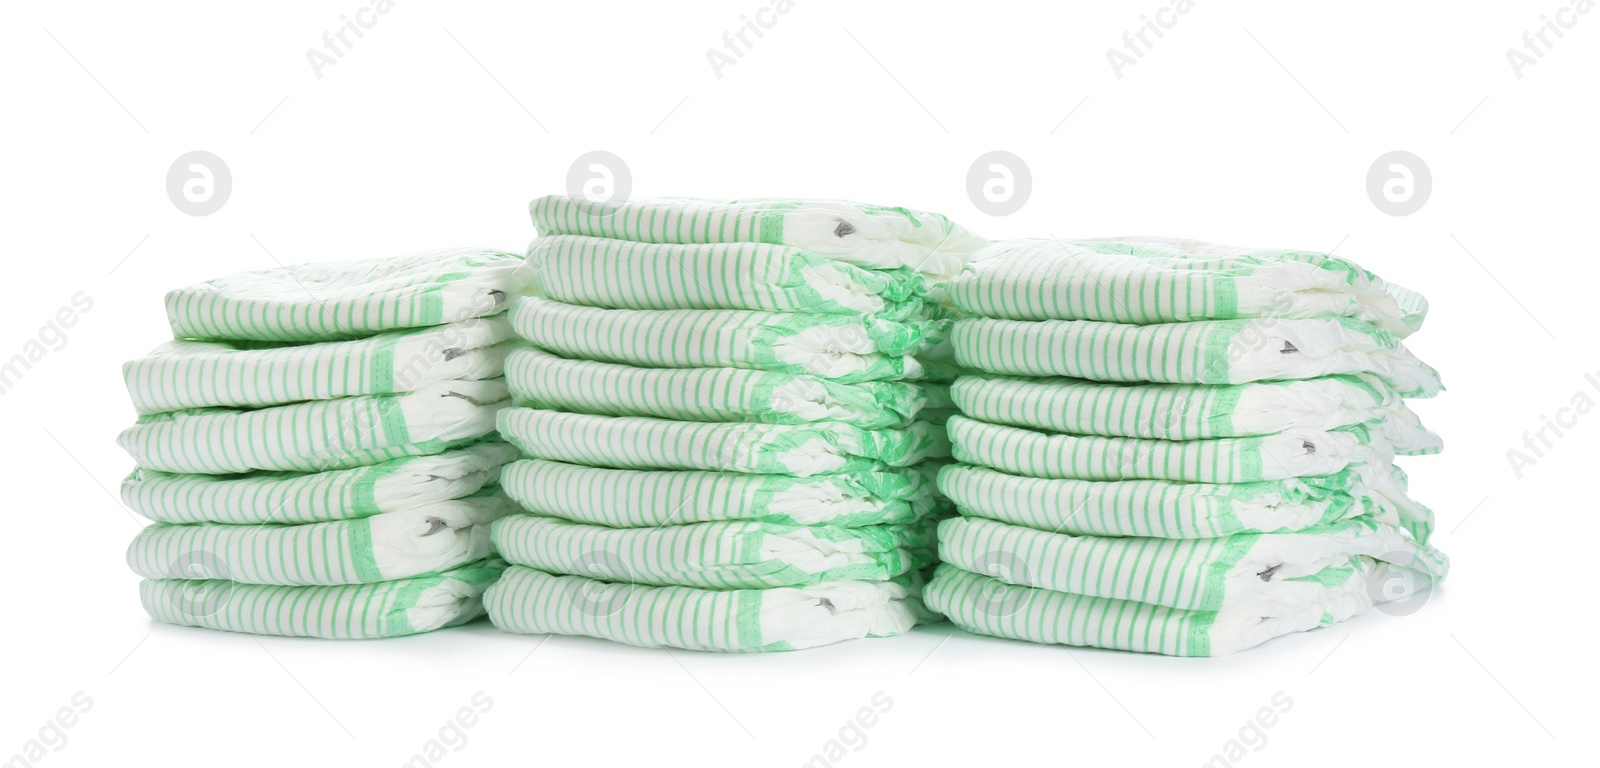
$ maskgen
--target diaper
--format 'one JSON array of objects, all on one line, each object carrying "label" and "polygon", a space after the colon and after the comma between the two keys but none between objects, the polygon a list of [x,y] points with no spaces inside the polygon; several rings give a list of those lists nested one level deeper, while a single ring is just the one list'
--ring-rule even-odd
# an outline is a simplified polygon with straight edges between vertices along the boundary
[{"label": "diaper", "polygon": [[935,506],[934,485],[925,472],[914,469],[888,469],[797,477],[700,471],[649,471],[599,468],[532,459],[513,462],[502,471],[501,487],[527,511],[577,522],[621,528],[647,527],[704,522],[742,520],[787,525],[826,525],[846,527],[910,523],[931,514]]},{"label": "diaper", "polygon": [[694,309],[727,309],[832,314],[867,314],[893,319],[908,319],[922,306],[923,277],[905,268],[874,272],[788,246],[757,243],[726,243],[695,245],[654,244],[588,237],[560,235],[540,238],[530,246],[528,258],[537,270],[540,294],[567,304],[643,310]]},{"label": "diaper", "polygon": [[506,360],[506,377],[514,403],[551,409],[615,416],[650,416],[690,421],[798,424],[836,420],[866,429],[908,426],[918,415],[952,408],[947,387],[938,384],[883,381],[845,384],[810,376],[732,368],[648,368],[560,357],[525,345],[514,350]]},{"label": "diaper", "polygon": [[884,581],[934,563],[934,527],[932,519],[909,525],[884,525],[850,528],[824,525],[798,526],[746,521],[706,522],[648,528],[619,529],[531,515],[512,515],[493,525],[493,544],[508,562],[550,573],[568,574],[613,582],[655,586],[680,586],[710,589],[751,589],[806,586],[828,581]]},{"label": "diaper", "polygon": [[1296,429],[1261,437],[1176,441],[1053,434],[988,423],[957,415],[947,422],[954,458],[963,463],[976,464],[1027,477],[1092,480],[1154,479],[1200,483],[1240,483],[1334,474],[1359,465],[1380,466],[1391,462],[1395,454],[1383,434],[1384,424],[1360,425],[1331,430]]},{"label": "diaper", "polygon": [[755,199],[723,201],[673,198],[595,204],[562,196],[545,196],[532,201],[529,209],[540,235],[577,235],[654,243],[762,243],[789,246],[868,269],[909,269],[941,281],[957,274],[971,255],[988,243],[944,216],[920,211],[827,200]]},{"label": "diaper", "polygon": [[368,639],[408,635],[459,625],[483,615],[482,593],[505,569],[504,561],[489,559],[438,574],[370,584],[331,586],[276,586],[244,584],[228,580],[145,579],[140,585],[141,601],[152,618],[164,623],[255,634],[342,639]]},{"label": "diaper", "polygon": [[442,382],[406,394],[365,396],[291,404],[255,410],[197,409],[144,416],[118,436],[118,444],[143,467],[165,472],[223,474],[260,470],[316,472],[375,464],[402,456],[436,454],[467,441],[493,433],[496,413],[510,403],[504,380]]},{"label": "diaper", "polygon": [[731,652],[796,650],[866,637],[883,637],[903,634],[919,622],[934,619],[921,604],[918,584],[905,578],[887,582],[831,581],[804,587],[749,590],[707,590],[688,587],[654,587],[599,581],[579,576],[558,576],[523,566],[512,566],[483,598],[492,622],[503,631],[526,634],[587,635],[644,647],[671,647],[691,650]]},{"label": "diaper", "polygon": [[1360,517],[1293,533],[1241,534],[1211,539],[1114,538],[1053,533],[974,517],[953,517],[938,524],[939,556],[944,563],[1015,585],[1199,611],[1216,611],[1232,605],[1290,605],[1323,600],[1348,580],[1351,569],[1366,570],[1353,560],[1361,556],[1402,566],[1439,581],[1447,574],[1448,560],[1440,553],[1416,542],[1402,530]]},{"label": "diaper", "polygon": [[165,305],[175,339],[222,339],[289,342],[355,338],[381,332],[440,325],[504,312],[512,295],[528,289],[533,273],[521,256],[484,249],[454,249],[418,253],[394,258],[308,264],[232,275],[169,292]]},{"label": "diaper", "polygon": [[521,337],[563,357],[596,360],[640,366],[674,368],[728,367],[812,375],[844,382],[921,378],[924,370],[912,356],[940,342],[948,330],[949,320],[898,322],[865,316],[801,314],[728,310],[630,310],[581,307],[531,297],[518,300],[511,315],[515,332]]},{"label": "diaper", "polygon": [[1215,611],[1192,611],[1133,601],[1104,598],[1013,585],[946,564],[939,565],[924,592],[928,608],[943,614],[959,627],[975,633],[1038,643],[1083,646],[1191,657],[1221,656],[1250,648],[1275,637],[1334,624],[1364,612],[1374,604],[1369,585],[1383,583],[1389,573],[1404,569],[1362,558],[1363,573],[1353,568],[1346,583],[1330,590],[1327,599],[1313,603],[1274,606],[1263,616],[1261,605],[1247,605]]},{"label": "diaper", "polygon": [[267,524],[249,525],[210,524],[186,525],[157,524],[144,529],[129,546],[126,559],[134,573],[147,578],[174,577],[177,565],[197,557],[225,566],[230,579],[244,583],[295,586],[356,584],[388,581],[441,571],[488,557],[492,552],[490,525],[496,520],[521,510],[499,492],[484,492],[478,495],[350,520],[292,525]]},{"label": "diaper", "polygon": [[1291,532],[1361,516],[1399,527],[1418,505],[1399,506],[1369,486],[1366,471],[1347,470],[1334,475],[1232,484],[1184,483],[1160,480],[1097,481],[1022,477],[982,467],[958,464],[943,467],[938,476],[938,489],[966,514],[1041,530],[1083,535],[1170,538],[1213,538],[1239,533]]},{"label": "diaper", "polygon": [[977,316],[1015,320],[1085,320],[1140,324],[1274,317],[1279,318],[1347,317],[1369,323],[1402,338],[1420,328],[1428,306],[1418,294],[1402,289],[1391,294],[1385,281],[1345,259],[1310,251],[1244,249],[1192,241],[1157,238],[1120,238],[1112,240],[1071,241],[1032,239],[997,242],[975,255],[969,266],[948,285],[948,293],[958,308]]},{"label": "diaper", "polygon": [[1397,394],[1369,373],[1290,381],[1263,382],[1235,385],[1135,384],[1107,383],[1065,378],[1029,379],[981,375],[963,376],[950,386],[951,399],[964,415],[991,423],[1089,435],[1184,440],[1261,436],[1298,428],[1324,430],[1382,420],[1388,422],[1385,432],[1399,455],[1435,453],[1443,447],[1440,437],[1425,428]]},{"label": "diaper", "polygon": [[1365,323],[1344,318],[1320,319],[1257,319],[1138,325],[1083,321],[1029,321],[969,319],[956,322],[950,338],[957,363],[989,373],[1024,376],[1063,376],[1105,381],[1195,384],[1237,384],[1263,380],[1306,379],[1338,374],[1371,373],[1403,397],[1431,397],[1444,389],[1436,372],[1413,356],[1393,335]]},{"label": "diaper", "polygon": [[942,427],[918,421],[901,430],[867,430],[836,422],[796,425],[701,423],[637,417],[595,416],[516,407],[504,410],[499,420],[500,433],[529,457],[596,466],[630,469],[678,469],[780,474],[804,477],[816,474],[878,470],[886,466],[903,467],[928,459],[949,456],[949,442]]},{"label": "diaper", "polygon": [[176,474],[138,467],[121,483],[122,502],[146,518],[161,523],[298,524],[362,518],[387,512],[419,508],[470,495],[497,482],[503,465],[518,458],[519,453],[512,445],[496,440],[488,440],[434,455],[397,458],[377,465],[309,474],[262,472],[239,475]]},{"label": "diaper", "polygon": [[503,314],[419,330],[392,332],[355,340],[283,345],[244,341],[218,342],[176,340],[163,344],[148,355],[124,364],[124,381],[137,412],[145,414],[206,407],[250,408],[343,397],[408,392],[428,385],[451,380],[473,380],[500,377],[511,334],[510,322]]}]

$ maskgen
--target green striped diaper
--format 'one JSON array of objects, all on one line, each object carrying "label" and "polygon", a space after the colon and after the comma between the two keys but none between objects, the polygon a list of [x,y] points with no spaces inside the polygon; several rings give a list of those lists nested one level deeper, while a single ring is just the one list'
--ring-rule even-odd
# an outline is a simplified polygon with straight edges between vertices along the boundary
[{"label": "green striped diaper", "polygon": [[631,469],[675,469],[782,474],[800,477],[826,473],[869,471],[890,467],[905,467],[930,458],[949,456],[950,445],[942,427],[918,421],[901,430],[867,430],[837,422],[796,425],[685,422],[651,418],[597,416],[515,407],[503,410],[498,423],[501,434],[530,457],[587,465]]},{"label": "green striped diaper", "polygon": [[1413,356],[1393,335],[1365,323],[1345,318],[1317,319],[1268,318],[1249,320],[1220,320],[1152,325],[1130,325],[1090,321],[965,319],[957,321],[949,337],[958,363],[988,373],[1023,376],[1063,376],[1103,381],[1193,384],[1238,384],[1262,380],[1306,379],[1338,374],[1371,373],[1403,397],[1431,397],[1444,389],[1436,372]]},{"label": "green striped diaper", "polygon": [[723,590],[805,586],[828,581],[885,581],[935,562],[934,522],[930,519],[910,525],[883,525],[849,528],[825,525],[797,526],[747,521],[729,521],[621,529],[532,515],[514,515],[498,521],[493,528],[493,544],[508,562],[550,573],[568,574],[613,582],[654,586],[681,586]]},{"label": "green striped diaper", "polygon": [[531,458],[513,463],[504,468],[500,482],[507,495],[531,512],[577,522],[621,528],[742,520],[785,525],[826,525],[846,527],[910,523],[928,516],[935,507],[934,485],[923,470],[907,469],[812,475],[806,478],[707,471],[649,471],[597,468]]},{"label": "green striped diaper", "polygon": [[1186,539],[1083,536],[1051,532],[974,517],[952,517],[938,524],[939,557],[945,563],[1014,585],[1198,611],[1217,611],[1233,605],[1279,606],[1320,602],[1349,581],[1351,570],[1366,571],[1355,558],[1365,557],[1415,570],[1436,581],[1447,575],[1448,561],[1440,552],[1419,544],[1402,530],[1364,518],[1354,518],[1293,533],[1241,534],[1209,539]]},{"label": "green striped diaper", "polygon": [[1243,249],[1200,242],[1159,238],[1123,238],[1108,240],[1063,242],[1052,238],[1000,241],[979,252],[947,288],[956,306],[976,316],[1015,320],[1083,320],[1144,324],[1271,317],[1284,318],[1347,317],[1372,324],[1403,338],[1421,326],[1427,307],[1421,296],[1403,288],[1391,294],[1383,280],[1345,259],[1308,251]]},{"label": "green striped diaper", "polygon": [[530,297],[517,301],[511,314],[516,335],[560,356],[652,367],[681,368],[729,367],[813,375],[844,382],[921,378],[924,370],[913,356],[942,341],[950,325],[948,320],[895,322],[869,316],[804,314],[729,310],[641,310],[589,308]]},{"label": "green striped diaper", "polygon": [[215,342],[175,340],[162,345],[147,355],[124,364],[123,377],[135,408],[141,415],[204,407],[250,408],[353,396],[402,393],[449,380],[477,380],[502,376],[508,340],[514,337],[505,314],[424,329],[386,333],[362,339],[287,345],[245,341]]},{"label": "green striped diaper", "polygon": [[1394,422],[1387,431],[1399,454],[1436,452],[1442,445],[1440,437],[1422,427],[1419,419],[1393,390],[1368,373],[1292,381],[1259,382],[1235,385],[1139,384],[1100,382],[1066,378],[1016,378],[986,375],[962,376],[950,386],[951,398],[964,415],[991,423],[1089,435],[1179,440],[1261,436],[1298,428],[1325,430],[1382,420]]},{"label": "green striped diaper", "polygon": [[435,326],[504,312],[511,297],[531,287],[532,271],[521,256],[487,249],[453,249],[418,253],[392,258],[306,264],[262,271],[240,273],[172,291],[166,295],[166,310],[175,339],[276,341],[325,341],[366,336],[381,332]]},{"label": "green striped diaper", "polygon": [[1363,559],[1362,566],[1369,570],[1365,576],[1353,569],[1346,584],[1328,589],[1330,596],[1320,602],[1280,607],[1263,616],[1259,605],[1246,605],[1215,611],[1192,611],[1127,600],[1110,599],[1013,585],[946,564],[939,565],[924,592],[929,609],[945,615],[953,624],[974,633],[1039,643],[1083,646],[1191,657],[1221,656],[1247,649],[1278,636],[1334,624],[1366,611],[1373,603],[1368,584],[1379,583],[1391,566]]},{"label": "green striped diaper", "polygon": [[1391,462],[1395,453],[1382,433],[1383,423],[1352,426],[1329,431],[1297,429],[1262,437],[1175,441],[1056,434],[992,424],[956,415],[947,424],[954,457],[960,462],[984,466],[1027,477],[1092,480],[1154,479],[1200,483],[1240,483],[1334,474],[1364,464],[1380,466]]},{"label": "green striped diaper", "polygon": [[922,606],[919,584],[908,578],[880,582],[830,581],[808,586],[745,590],[709,590],[687,587],[655,587],[600,581],[578,576],[558,576],[523,566],[511,566],[483,598],[491,620],[500,629],[513,633],[593,636],[638,646],[728,652],[797,650],[866,637],[884,637],[902,634],[919,622],[936,619]]},{"label": "green striped diaper", "polygon": [[596,203],[559,196],[545,196],[532,201],[529,210],[540,235],[577,235],[653,243],[761,243],[790,246],[868,269],[909,269],[939,280],[952,278],[985,241],[941,215],[912,210],[829,200],[757,199],[721,201],[675,198]]},{"label": "green striped diaper", "polygon": [[810,376],[732,368],[648,368],[559,357],[527,345],[512,350],[505,363],[507,381],[514,404],[583,413],[618,416],[649,416],[692,421],[797,424],[836,420],[866,429],[904,427],[916,418],[952,408],[946,385],[889,381],[846,384]]},{"label": "green striped diaper", "polygon": [[437,454],[463,442],[493,434],[496,413],[510,402],[504,379],[439,383],[405,394],[363,396],[292,404],[253,410],[210,408],[146,415],[120,434],[117,443],[143,467],[164,472],[226,474],[257,470],[316,472],[375,464],[403,456]]},{"label": "green striped diaper", "polygon": [[568,304],[642,310],[691,309],[728,309],[833,314],[868,314],[893,319],[909,319],[920,309],[923,277],[905,268],[887,271],[867,270],[788,246],[754,243],[723,243],[698,245],[652,244],[600,238],[561,235],[539,238],[530,246],[528,258],[537,270],[540,294]]},{"label": "green striped diaper", "polygon": [[1362,471],[1350,470],[1327,476],[1232,484],[1184,483],[1159,480],[1097,481],[1022,477],[982,467],[957,464],[944,467],[938,475],[938,489],[966,514],[1035,529],[1082,535],[1192,539],[1221,537],[1238,533],[1268,533],[1297,531],[1363,515],[1391,525],[1402,526],[1401,509],[1367,484]]},{"label": "green striped diaper", "polygon": [[370,584],[330,586],[278,586],[245,584],[225,579],[146,579],[140,583],[141,601],[152,618],[165,623],[255,634],[342,639],[369,639],[410,635],[463,624],[483,615],[483,593],[505,569],[505,562],[491,558],[438,574]]},{"label": "green striped diaper", "polygon": [[434,455],[401,457],[376,465],[308,474],[264,472],[234,475],[175,474],[137,467],[121,484],[121,498],[130,508],[147,518],[161,523],[286,524],[313,523],[362,518],[383,513],[423,507],[473,494],[497,482],[503,465],[518,458],[519,452],[512,445],[496,440],[488,440]]},{"label": "green striped diaper", "polygon": [[134,573],[147,578],[167,578],[182,570],[182,564],[200,561],[220,565],[232,580],[245,583],[293,586],[357,584],[396,580],[445,570],[485,558],[492,553],[491,526],[494,521],[520,510],[501,493],[488,491],[475,495],[352,520],[290,525],[158,524],[145,528],[128,547],[127,561]]}]

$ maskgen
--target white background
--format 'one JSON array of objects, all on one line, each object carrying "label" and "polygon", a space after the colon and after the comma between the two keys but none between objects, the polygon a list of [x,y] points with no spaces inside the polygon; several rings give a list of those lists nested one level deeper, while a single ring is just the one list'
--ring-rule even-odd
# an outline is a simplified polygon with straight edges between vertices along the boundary
[{"label": "white background", "polygon": [[[1600,10],[1583,15],[1519,80],[1505,55],[1566,2],[1285,4],[1199,0],[1119,79],[1105,57],[1164,0],[1065,8],[1052,4],[855,3],[801,0],[718,79],[705,54],[765,2],[428,4],[401,0],[318,79],[305,55],[363,2],[255,4],[6,3],[0,28],[6,287],[0,357],[15,355],[80,290],[94,305],[4,397],[6,599],[0,758],[10,759],[80,690],[94,702],[38,764],[406,764],[480,690],[494,704],[439,763],[805,765],[881,690],[894,703],[834,765],[1038,762],[1204,765],[1281,690],[1293,703],[1238,764],[1566,762],[1595,752],[1593,553],[1598,415],[1584,415],[1518,479],[1505,453],[1580,393],[1600,401],[1583,374],[1600,369],[1595,327],[1596,86]],[[1433,314],[1408,346],[1444,373],[1450,391],[1415,408],[1449,443],[1443,456],[1405,460],[1416,497],[1435,508],[1454,573],[1416,615],[1376,613],[1219,660],[1175,659],[975,638],[945,626],[792,654],[733,656],[642,650],[584,638],[510,636],[484,624],[402,640],[346,643],[254,637],[156,625],[143,615],[122,552],[140,524],[113,496],[130,463],[112,441],[131,418],[118,366],[164,339],[163,292],[233,271],[475,243],[519,250],[533,236],[526,201],[563,190],[570,163],[595,148],[626,159],[636,196],[823,196],[942,211],[988,237],[1167,234],[1245,245],[1330,249],[1430,296]],[[967,198],[965,174],[980,153],[1013,151],[1032,168],[1033,195],[1015,216],[986,217]],[[230,166],[234,192],[219,213],[191,218],[168,201],[164,176],[181,153],[211,150]],[[1432,170],[1432,198],[1410,217],[1381,214],[1364,191],[1368,166],[1396,148],[1417,153]]]}]

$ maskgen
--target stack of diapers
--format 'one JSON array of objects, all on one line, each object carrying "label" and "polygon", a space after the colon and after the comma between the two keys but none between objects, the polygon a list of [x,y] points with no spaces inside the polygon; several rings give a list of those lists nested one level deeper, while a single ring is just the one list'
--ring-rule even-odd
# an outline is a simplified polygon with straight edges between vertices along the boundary
[{"label": "stack of diapers", "polygon": [[510,403],[503,369],[513,336],[506,308],[532,285],[532,272],[521,255],[460,248],[379,260],[315,264],[235,275],[170,292],[165,303],[175,339],[124,366],[124,380],[139,418],[117,441],[139,464],[121,485],[125,504],[156,523],[140,532],[128,549],[127,562],[140,577],[143,606],[157,621],[239,632],[346,639],[407,635],[464,623],[482,615],[482,592],[505,570],[490,538],[491,524],[518,508],[498,487],[502,469],[518,452],[496,436],[496,415]]},{"label": "stack of diapers", "polygon": [[837,202],[652,200],[602,205],[548,196],[530,205],[540,235],[528,251],[539,295],[518,300],[511,310],[512,331],[524,342],[507,357],[505,371],[514,404],[499,415],[499,430],[525,457],[505,467],[500,485],[525,511],[495,523],[493,542],[511,567],[484,597],[491,621],[509,632],[588,635],[641,646],[730,652],[802,649],[857,638],[897,635],[933,617],[920,600],[925,574],[936,561],[935,529],[942,509],[932,476],[951,450],[943,425],[950,412],[949,310],[928,299],[931,290],[985,243],[939,215]]},{"label": "stack of diapers", "polygon": [[947,421],[955,460],[936,479],[959,513],[938,526],[940,565],[925,590],[926,605],[971,632],[1015,639],[1186,656],[1222,655],[1349,618],[1396,594],[1395,584],[1428,585],[1446,575],[1449,561],[1429,544],[1433,513],[1411,499],[1394,457],[1437,453],[1442,443],[1404,403],[1442,391],[1439,377],[1399,341],[1420,327],[1427,309],[1422,297],[1332,255],[1299,251],[1242,249],[1184,240],[1125,238],[1087,241],[1027,240],[996,243],[977,255],[946,289],[963,314],[950,335],[956,361],[973,372],[954,381],[950,396],[960,414]]}]

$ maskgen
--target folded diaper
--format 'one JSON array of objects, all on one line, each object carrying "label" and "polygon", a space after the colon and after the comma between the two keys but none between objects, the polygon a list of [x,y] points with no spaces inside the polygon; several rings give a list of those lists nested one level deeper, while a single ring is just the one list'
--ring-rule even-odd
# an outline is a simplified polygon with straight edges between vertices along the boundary
[{"label": "folded diaper", "polygon": [[904,467],[927,459],[949,456],[949,444],[944,428],[918,421],[901,430],[867,430],[837,422],[796,425],[685,422],[651,418],[598,416],[516,407],[504,410],[499,420],[500,434],[530,457],[585,465],[632,469],[677,469],[782,474],[804,477],[816,474],[878,470],[885,466]]},{"label": "folded diaper", "polygon": [[934,485],[925,473],[914,469],[851,472],[804,477],[697,471],[648,471],[597,468],[544,460],[522,460],[506,466],[500,480],[505,492],[529,512],[615,528],[646,527],[730,520],[741,520],[790,525],[826,525],[847,527],[909,523],[929,515],[935,507]]},{"label": "folded diaper", "polygon": [[883,637],[903,634],[918,622],[934,619],[921,604],[918,584],[905,578],[888,582],[830,581],[804,587],[749,590],[708,590],[686,587],[654,587],[599,581],[579,576],[558,576],[522,566],[512,566],[483,598],[492,622],[503,631],[528,634],[588,635],[644,647],[672,647],[692,650],[734,652],[796,650],[865,637]]},{"label": "folded diaper", "polygon": [[439,325],[503,312],[511,296],[528,288],[533,274],[521,256],[484,249],[455,249],[424,252],[393,258],[307,264],[232,275],[172,291],[165,299],[174,338],[273,341],[322,341],[365,336],[381,332]]},{"label": "folded diaper", "polygon": [[1212,538],[1239,533],[1292,532],[1362,515],[1394,526],[1404,526],[1401,509],[1367,485],[1364,471],[1348,470],[1333,475],[1231,484],[1185,483],[1160,480],[1100,481],[1022,477],[982,467],[958,464],[943,467],[938,476],[938,489],[966,514],[1041,530],[1084,535],[1171,538]]},{"label": "folded diaper", "polygon": [[561,196],[545,196],[532,201],[529,209],[540,235],[579,235],[652,243],[763,243],[789,246],[869,269],[907,268],[936,279],[947,279],[959,272],[968,257],[988,243],[941,215],[906,209],[824,200],[762,199],[715,201],[681,198],[627,201],[618,203],[593,203]]},{"label": "folded diaper", "polygon": [[839,421],[867,429],[903,427],[925,411],[948,410],[952,405],[945,385],[887,381],[846,384],[810,376],[732,368],[648,368],[559,357],[528,345],[515,349],[506,360],[506,377],[514,403],[567,411],[618,416],[649,416],[694,421],[799,424],[822,421]]},{"label": "folded diaper", "polygon": [[255,634],[346,639],[367,639],[409,635],[462,624],[483,615],[482,593],[503,571],[506,563],[492,558],[437,574],[371,584],[330,586],[276,586],[244,584],[224,579],[192,580],[172,578],[143,580],[139,586],[143,605],[152,618],[165,623]]},{"label": "folded diaper", "polygon": [[1231,605],[1291,605],[1324,600],[1349,580],[1350,569],[1364,570],[1353,560],[1359,556],[1406,567],[1437,580],[1445,577],[1449,561],[1439,552],[1420,544],[1399,529],[1364,518],[1354,518],[1294,533],[1242,534],[1210,539],[1186,539],[1079,536],[1050,532],[973,517],[953,517],[938,524],[939,557],[950,565],[1016,585],[1200,611],[1220,610]]},{"label": "folded diaper", "polygon": [[1333,474],[1362,464],[1380,466],[1391,462],[1395,453],[1382,434],[1383,424],[1350,426],[1331,431],[1296,429],[1262,437],[1175,441],[1054,434],[988,423],[957,415],[947,422],[954,456],[960,462],[980,465],[1027,477],[1093,480],[1155,479],[1201,483],[1241,483]]},{"label": "folded diaper", "polygon": [[865,316],[781,313],[734,310],[630,310],[581,307],[531,297],[518,300],[511,315],[517,335],[561,356],[653,367],[684,368],[729,367],[814,375],[843,382],[920,378],[924,370],[912,356],[942,341],[948,329],[949,320],[896,322]]},{"label": "folded diaper", "polygon": [[1079,434],[1181,440],[1258,436],[1299,428],[1324,430],[1382,420],[1392,422],[1385,432],[1401,455],[1437,452],[1443,444],[1437,434],[1423,428],[1418,418],[1395,392],[1370,373],[1301,380],[1260,382],[1235,385],[1139,384],[1098,382],[1066,378],[1014,378],[985,375],[964,375],[950,386],[951,399],[964,415],[987,422]]},{"label": "folded diaper", "polygon": [[406,392],[443,381],[487,379],[500,376],[512,329],[504,314],[417,330],[391,332],[354,340],[282,345],[248,341],[218,342],[175,340],[162,345],[146,356],[124,364],[124,381],[137,412],[146,414],[205,407],[260,407],[312,400]]},{"label": "folded diaper", "polygon": [[508,562],[544,571],[615,582],[657,586],[681,586],[714,589],[748,589],[804,586],[836,580],[884,581],[935,562],[934,522],[930,519],[910,525],[882,525],[848,528],[827,525],[799,526],[747,521],[729,521],[621,529],[532,515],[512,515],[494,524],[493,544]]},{"label": "folded diaper", "polygon": [[1394,336],[1365,323],[1345,318],[1319,319],[1261,319],[1134,325],[1086,321],[1026,321],[975,319],[957,321],[950,337],[956,360],[962,365],[989,373],[1026,376],[1064,376],[1105,381],[1205,384],[1231,384],[1280,379],[1307,379],[1330,375],[1370,372],[1403,397],[1431,397],[1444,389],[1436,372],[1413,356]]},{"label": "folded diaper", "polygon": [[356,584],[388,581],[437,572],[482,559],[492,554],[491,523],[520,509],[498,491],[486,491],[476,495],[352,520],[292,525],[269,524],[249,525],[213,524],[183,525],[159,524],[147,527],[131,542],[126,559],[134,573],[149,578],[171,578],[176,564],[198,557],[225,567],[233,580],[245,583],[296,586]]},{"label": "folded diaper", "polygon": [[560,235],[540,238],[530,246],[528,259],[537,268],[540,294],[560,302],[587,306],[647,310],[684,309],[737,309],[832,314],[870,314],[892,319],[908,319],[922,306],[923,277],[905,268],[875,272],[788,246],[759,243],[724,243],[697,245],[656,244],[590,237]]},{"label": "folded diaper", "polygon": [[979,252],[947,289],[957,307],[976,316],[1016,320],[1086,320],[1138,324],[1273,317],[1282,318],[1348,317],[1370,323],[1403,339],[1421,325],[1428,306],[1419,294],[1401,288],[1391,294],[1385,281],[1345,259],[1311,251],[1245,249],[1193,241],[1157,237],[1065,242],[1049,238],[997,242]]},{"label": "folded diaper", "polygon": [[945,615],[957,626],[975,633],[1040,643],[1085,646],[1190,657],[1220,656],[1250,648],[1275,637],[1337,623],[1368,610],[1373,602],[1368,584],[1382,584],[1388,573],[1404,569],[1362,558],[1363,573],[1353,567],[1346,582],[1328,590],[1330,596],[1318,602],[1267,607],[1259,604],[1229,607],[1219,611],[1192,611],[1133,601],[1104,598],[1013,585],[946,564],[939,565],[924,592],[929,609]]},{"label": "folded diaper", "polygon": [[383,513],[418,508],[470,495],[497,482],[503,466],[521,455],[512,445],[496,440],[488,440],[434,455],[400,457],[376,465],[309,474],[265,472],[236,475],[175,474],[137,467],[121,484],[121,497],[125,504],[148,519],[162,523],[287,524],[312,523],[361,518]]},{"label": "folded diaper", "polygon": [[375,464],[402,456],[435,454],[494,432],[496,412],[510,403],[503,379],[436,383],[406,394],[365,396],[298,403],[254,410],[211,408],[146,415],[120,434],[117,442],[143,467],[160,471],[222,474],[262,470],[316,472]]}]

